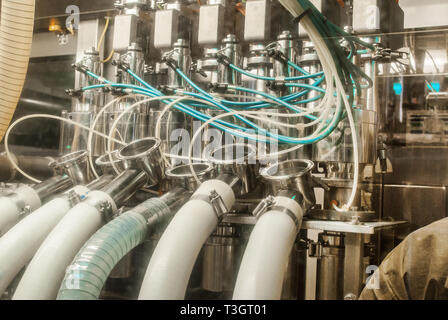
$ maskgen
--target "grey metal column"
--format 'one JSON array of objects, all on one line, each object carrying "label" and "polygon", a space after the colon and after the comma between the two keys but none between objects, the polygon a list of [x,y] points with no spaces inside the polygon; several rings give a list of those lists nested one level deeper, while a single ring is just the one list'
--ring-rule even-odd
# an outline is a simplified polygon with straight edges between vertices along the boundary
[{"label": "grey metal column", "polygon": [[360,293],[363,280],[364,272],[363,268],[364,250],[364,234],[346,233],[345,238],[345,249],[344,272],[344,299],[349,300],[356,300]]}]

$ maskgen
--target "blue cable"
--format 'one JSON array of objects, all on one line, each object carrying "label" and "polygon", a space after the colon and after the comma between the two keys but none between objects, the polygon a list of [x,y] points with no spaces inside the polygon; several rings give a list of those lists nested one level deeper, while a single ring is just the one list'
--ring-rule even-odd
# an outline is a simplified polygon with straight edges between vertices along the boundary
[{"label": "blue cable", "polygon": [[[273,81],[277,80],[273,77],[261,76],[251,73],[232,64],[229,64],[229,67],[236,71],[241,73],[249,77],[256,79],[267,81]],[[320,73],[306,75],[302,76],[292,77],[287,77],[283,79],[286,81],[295,81],[304,80],[317,77],[324,75],[324,72],[318,72]]]},{"label": "blue cable", "polygon": [[[318,137],[311,139],[301,139],[301,141],[285,136],[273,134],[264,129],[261,128],[245,118],[238,115],[233,115],[244,123],[272,138],[276,139],[281,142],[291,144],[307,144],[314,143],[323,139],[333,132],[337,125],[334,125],[339,122],[341,111],[340,113],[340,106],[337,116],[333,119],[332,123],[324,129],[322,129],[323,133]],[[148,84],[136,75],[131,70],[127,70],[129,74],[146,87],[147,91],[143,88],[135,89],[146,95],[151,96],[161,96],[162,93]],[[182,107],[173,106],[182,111],[202,121],[211,119],[210,117],[203,114],[182,104],[179,103]],[[218,107],[228,112],[232,112],[232,110],[214,101],[212,97],[207,93],[212,99],[193,93],[187,92],[183,92],[183,94],[190,95],[205,100]],[[212,125],[224,131],[229,132],[237,136],[251,140],[260,141],[259,139],[245,136],[242,136],[236,132],[230,130],[212,122],[211,125]],[[273,96],[282,105],[283,101]],[[161,100],[165,103],[170,100]],[[240,127],[235,125],[229,124],[234,127]],[[183,108],[187,108],[187,112],[185,112]],[[270,143],[270,140],[264,141]],[[243,131],[248,129],[243,128]],[[188,112],[189,111],[193,111],[193,113]],[[245,87],[240,89],[246,89]]]}]

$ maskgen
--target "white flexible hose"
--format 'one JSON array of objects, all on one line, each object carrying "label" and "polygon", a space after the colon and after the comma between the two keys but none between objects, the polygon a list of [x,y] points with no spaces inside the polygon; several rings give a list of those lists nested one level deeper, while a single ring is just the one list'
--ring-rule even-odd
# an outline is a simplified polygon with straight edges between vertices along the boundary
[{"label": "white flexible hose", "polygon": [[23,185],[14,191],[14,199],[9,196],[0,197],[0,237],[4,234],[9,230],[22,219],[27,212],[20,212],[19,203],[23,204],[23,207],[29,207],[29,211],[27,213],[31,212],[37,209],[42,205],[41,200],[36,191],[32,188],[28,186]]},{"label": "white flexible hose", "polygon": [[[31,259],[50,232],[62,218],[71,209],[70,200],[66,197],[61,197],[51,201],[35,211],[16,225],[3,236],[0,239],[0,295],[3,293],[14,278],[20,271]],[[84,187],[76,187],[75,189],[78,194],[86,194],[88,189]]]},{"label": "white flexible hose", "polygon": [[299,225],[286,213],[279,209],[270,211],[259,218],[252,232],[241,263],[233,296],[233,300],[280,300],[281,296],[285,273],[288,265],[288,261],[300,228],[303,216],[302,210],[296,201],[285,197],[276,197],[275,201],[276,205],[286,208],[295,215],[299,222]]},{"label": "white flexible hose", "polygon": [[[19,284],[13,297],[13,300],[52,300],[56,298],[62,279],[63,280],[66,269],[82,246],[87,241],[91,235],[99,229],[103,223],[103,216],[97,207],[90,204],[86,200],[71,209],[51,232],[40,247],[28,266]],[[104,192],[94,191],[89,194],[89,198],[93,198],[103,201],[107,201],[113,204],[113,200]]]},{"label": "white flexible hose", "polygon": [[3,0],[1,4],[0,39],[0,140],[2,139],[13,116],[20,97],[26,77],[32,43],[34,24],[35,4],[35,0]]},{"label": "white flexible hose", "polygon": [[[192,199],[179,210],[163,234],[154,252],[147,269],[143,282],[139,296],[139,300],[179,300],[184,299],[185,294],[193,267],[199,253],[205,242],[217,227],[218,219],[211,204],[203,200],[197,199]],[[231,187],[219,180],[212,180],[203,183],[199,189],[195,192],[195,196],[209,197],[212,190],[215,190],[222,198],[227,208],[231,208],[235,201],[235,197]]]}]

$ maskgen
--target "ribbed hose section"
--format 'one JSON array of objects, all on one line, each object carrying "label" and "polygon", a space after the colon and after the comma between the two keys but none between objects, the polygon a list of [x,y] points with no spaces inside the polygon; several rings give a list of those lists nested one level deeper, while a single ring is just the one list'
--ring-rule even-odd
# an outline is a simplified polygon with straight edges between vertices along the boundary
[{"label": "ribbed hose section", "polygon": [[165,202],[156,198],[147,201],[141,205],[115,219],[96,232],[78,253],[70,267],[68,268],[57,297],[58,300],[94,300],[98,299],[106,281],[110,273],[120,260],[134,248],[143,242],[147,236],[148,226],[148,219],[155,217],[157,221],[171,214],[171,210]]},{"label": "ribbed hose section", "polygon": [[13,116],[21,94],[26,76],[29,60],[33,35],[35,7],[35,0],[2,0],[1,7],[0,36],[0,140],[3,138]]}]

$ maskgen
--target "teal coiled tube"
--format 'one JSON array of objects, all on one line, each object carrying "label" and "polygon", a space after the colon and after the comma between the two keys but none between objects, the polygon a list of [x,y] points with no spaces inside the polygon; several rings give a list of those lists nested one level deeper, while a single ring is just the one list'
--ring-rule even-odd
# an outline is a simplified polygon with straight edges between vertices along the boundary
[{"label": "teal coiled tube", "polygon": [[98,299],[106,281],[110,273],[119,261],[134,248],[140,244],[146,239],[150,227],[160,223],[167,218],[172,216],[172,211],[167,203],[161,199],[154,198],[147,201],[117,218],[107,224],[92,236],[79,252],[67,270],[57,297],[58,300],[94,300]]}]

